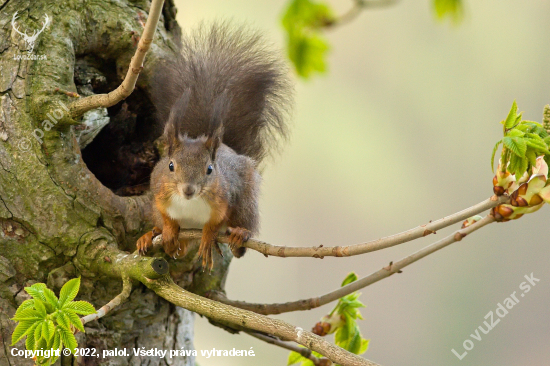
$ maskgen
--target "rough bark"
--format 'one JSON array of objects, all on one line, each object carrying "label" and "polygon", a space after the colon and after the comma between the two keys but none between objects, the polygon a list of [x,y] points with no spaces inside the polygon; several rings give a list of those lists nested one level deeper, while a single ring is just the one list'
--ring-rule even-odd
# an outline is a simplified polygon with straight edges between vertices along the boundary
[{"label": "rough bark", "polygon": [[[127,251],[134,251],[136,239],[150,227],[148,195],[123,196],[145,192],[148,173],[159,156],[154,143],[160,132],[152,115],[147,82],[154,64],[161,58],[172,57],[181,32],[175,20],[175,9],[172,1],[166,2],[158,29],[135,92],[122,103],[84,118],[109,117],[109,123],[82,152],[79,145],[83,124],[81,120],[73,120],[60,104],[68,106],[77,93],[84,95],[112,90],[123,78],[145,22],[150,3],[146,0],[71,0],[63,1],[35,0],[0,0],[0,227],[0,366],[31,365],[33,361],[11,357],[10,346],[14,322],[8,320],[27,295],[22,288],[36,282],[46,282],[56,293],[69,278],[82,275],[80,299],[88,300],[98,308],[105,304],[120,292],[122,284],[87,270],[86,255],[75,260],[79,248],[91,249],[95,245],[111,245]],[[104,318],[86,324],[86,333],[79,335],[79,347],[93,347],[97,350],[140,347],[166,349],[189,348],[192,344],[193,313],[174,307],[140,284],[133,289],[129,300]],[[222,290],[230,257],[228,251],[212,276],[204,275],[194,260],[196,247],[182,261],[170,261],[171,275],[179,285],[200,294],[212,290]],[[80,360],[62,359],[62,364],[111,365],[194,365],[194,360],[182,358],[164,360],[157,357],[137,358],[131,356]],[[53,21],[38,37],[32,55],[45,55],[48,59],[20,60],[13,57],[28,54],[24,40],[11,26],[12,16],[18,10],[17,24],[29,34],[40,27],[46,13]],[[44,130],[43,143],[39,143],[32,135],[36,129]],[[43,123],[55,116],[53,126]]]}]

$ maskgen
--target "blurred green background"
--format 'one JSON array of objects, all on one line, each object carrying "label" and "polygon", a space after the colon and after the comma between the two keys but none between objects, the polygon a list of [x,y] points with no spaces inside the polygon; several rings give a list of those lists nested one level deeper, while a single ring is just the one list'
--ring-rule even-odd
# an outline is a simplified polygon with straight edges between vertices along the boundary
[{"label": "blurred green background", "polygon": [[[550,102],[550,2],[507,0],[466,1],[465,20],[458,26],[434,20],[431,1],[401,1],[392,7],[364,11],[355,21],[326,33],[332,45],[328,74],[306,82],[297,80],[295,116],[292,137],[281,155],[265,171],[261,204],[262,230],[260,238],[274,244],[301,246],[354,244],[399,232],[473,205],[492,194],[490,154],[502,131],[499,121],[505,118],[514,98],[527,119],[540,121],[544,105]],[[514,222],[494,224],[453,245],[406,268],[404,272],[362,290],[361,300],[367,305],[361,327],[364,336],[371,339],[370,348],[364,356],[385,366],[416,365],[547,365],[550,354],[550,284],[549,207]],[[448,229],[427,238],[363,256],[348,258],[266,258],[252,250],[243,258],[232,263],[226,287],[229,298],[257,302],[284,302],[319,295],[336,288],[350,270],[362,277],[452,232]],[[281,49],[285,45],[280,19],[286,1],[216,0],[191,1],[177,0],[179,24],[187,31],[203,20],[230,19],[260,27]],[[197,358],[202,366],[286,365],[288,352],[244,335],[232,335],[197,317],[195,345],[196,349],[254,349],[256,358]],[[462,343],[484,322],[484,316],[518,288],[525,274],[533,273],[540,281],[500,323],[478,343],[461,362],[450,350],[463,351]],[[307,312],[286,313],[279,318],[309,330],[334,304]],[[338,12],[345,12],[353,2],[336,0],[330,2]]]}]

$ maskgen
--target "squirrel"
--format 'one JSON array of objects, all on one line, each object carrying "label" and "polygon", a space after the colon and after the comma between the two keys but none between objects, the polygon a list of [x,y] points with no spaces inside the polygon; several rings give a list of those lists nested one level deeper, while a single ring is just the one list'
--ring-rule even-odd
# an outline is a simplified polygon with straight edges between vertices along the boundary
[{"label": "squirrel", "polygon": [[235,257],[242,257],[247,249],[241,245],[258,232],[259,226],[258,198],[261,179],[258,164],[277,147],[279,140],[288,137],[287,119],[291,106],[292,88],[285,62],[267,46],[264,38],[257,32],[244,27],[233,27],[224,23],[207,27],[203,25],[193,34],[184,38],[180,53],[175,60],[163,60],[154,73],[152,80],[152,100],[161,121],[165,124],[163,138],[168,150],[155,166],[151,175],[151,190],[153,194],[153,221],[156,226],[137,241],[137,248],[140,254],[145,254],[155,236],[161,234],[164,251],[169,255],[178,258],[186,254],[188,243],[177,239],[181,228],[203,229],[199,250],[203,268],[213,269],[213,249],[222,254],[216,240],[219,233],[228,233],[231,251]]}]

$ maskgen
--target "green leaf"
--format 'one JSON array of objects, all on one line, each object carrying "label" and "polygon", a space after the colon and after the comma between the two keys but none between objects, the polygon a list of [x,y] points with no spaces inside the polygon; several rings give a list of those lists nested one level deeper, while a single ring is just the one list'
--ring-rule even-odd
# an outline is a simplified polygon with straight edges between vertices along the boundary
[{"label": "green leaf", "polygon": [[34,307],[44,320],[47,314],[46,308],[44,302],[40,301],[42,300],[35,299],[34,306]]},{"label": "green leaf", "polygon": [[51,348],[55,350],[59,349],[61,346],[61,342],[60,331],[56,329],[54,333],[53,340]]},{"label": "green leaf", "polygon": [[39,341],[42,337],[42,330],[44,323],[43,321],[42,321],[38,323],[34,331],[34,335],[35,341]]},{"label": "green leaf", "polygon": [[47,349],[47,343],[42,337],[40,340],[36,341],[35,348],[35,349],[39,350],[40,349]]},{"label": "green leaf", "polygon": [[34,331],[32,331],[27,334],[27,335],[25,343],[25,346],[27,350],[34,350],[36,345],[34,333]]},{"label": "green leaf", "polygon": [[504,126],[506,130],[510,130],[516,123],[517,115],[517,104],[515,100],[514,101],[507,117],[504,123]]},{"label": "green leaf", "polygon": [[287,366],[299,363],[300,362],[303,360],[305,360],[305,358],[298,353],[296,352],[291,352],[289,355],[288,359]]},{"label": "green leaf", "polygon": [[77,314],[83,315],[87,315],[95,313],[96,311],[92,304],[88,302],[84,301],[73,301],[75,302],[70,302],[65,304],[62,309],[67,309],[71,310]]},{"label": "green leaf", "polygon": [[491,166],[493,173],[494,171],[494,159],[499,146],[502,142],[502,140],[499,140],[495,145],[493,149],[492,155],[491,158]]},{"label": "green leaf", "polygon": [[64,312],[60,311],[59,310],[55,318],[58,324],[58,325],[67,330],[70,330],[70,322],[68,318],[65,314]]},{"label": "green leaf", "polygon": [[72,332],[64,328],[58,328],[60,329],[60,333],[61,340],[66,348],[70,349],[73,354],[75,353],[75,349],[76,349],[78,345],[74,336]]},{"label": "green leaf", "polygon": [[535,152],[531,149],[528,149],[526,153],[526,156],[528,160],[530,165],[532,166],[536,166],[536,160],[537,156]]},{"label": "green leaf", "polygon": [[520,129],[515,128],[513,129],[507,133],[507,136],[514,137],[523,137],[526,133],[520,130]]},{"label": "green leaf", "polygon": [[357,330],[349,341],[346,349],[350,352],[356,354],[358,354],[361,348],[361,341],[362,339],[360,333],[357,328]]},{"label": "green leaf", "polygon": [[14,330],[12,334],[12,342],[11,346],[13,346],[18,342],[26,335],[31,331],[34,331],[34,327],[37,322],[36,320],[22,320],[24,321],[20,321]]},{"label": "green leaf", "polygon": [[49,320],[48,320],[43,324],[42,329],[42,337],[43,337],[49,342],[52,338],[54,334],[55,330],[55,327],[53,321]]},{"label": "green leaf", "polygon": [[357,275],[353,272],[352,272],[350,273],[349,273],[342,283],[341,286],[342,287],[357,280],[358,279]]},{"label": "green leaf", "polygon": [[80,285],[80,277],[69,280],[64,286],[63,286],[60,292],[59,301],[59,306],[62,307],[68,302],[73,300],[75,298],[78,293]]},{"label": "green leaf", "polygon": [[39,299],[45,302],[47,301],[43,293],[44,289],[48,287],[43,283],[36,283],[29,287],[24,287],[25,291],[35,299]]},{"label": "green leaf", "polygon": [[545,140],[540,141],[535,139],[525,138],[524,141],[528,147],[535,149],[535,151],[539,151],[545,153],[550,153],[550,151],[548,151],[547,146],[544,141]]},{"label": "green leaf", "polygon": [[83,332],[85,332],[82,322],[78,316],[74,312],[70,310],[68,310],[64,311],[65,314],[68,318],[71,324],[80,331]]},{"label": "green leaf", "polygon": [[366,352],[368,348],[370,340],[361,338],[361,346],[359,352],[357,353],[358,355],[362,354]]},{"label": "green leaf", "polygon": [[34,299],[30,299],[23,301],[23,302],[18,308],[16,311],[15,316],[19,315],[23,310],[28,309],[34,307]]},{"label": "green leaf", "polygon": [[44,296],[46,299],[48,304],[49,304],[55,309],[57,309],[59,305],[58,303],[58,299],[54,292],[47,288],[43,291]]},{"label": "green leaf", "polygon": [[19,314],[16,313],[16,314],[12,320],[17,321],[23,321],[27,320],[34,321],[41,320],[45,318],[46,317],[41,315],[38,311],[33,308],[27,308],[19,312]]},{"label": "green leaf", "polygon": [[325,58],[329,48],[328,44],[322,36],[320,32],[322,28],[333,23],[336,19],[328,5],[308,0],[293,0],[290,3],[282,19],[282,23],[287,33],[287,42],[288,54],[290,59],[294,65],[297,72],[301,77],[307,78],[315,72],[323,73],[326,69]]},{"label": "green leaf", "polygon": [[524,157],[526,152],[527,146],[524,140],[520,138],[514,137],[505,136],[502,141],[505,146],[516,155],[523,158]]}]

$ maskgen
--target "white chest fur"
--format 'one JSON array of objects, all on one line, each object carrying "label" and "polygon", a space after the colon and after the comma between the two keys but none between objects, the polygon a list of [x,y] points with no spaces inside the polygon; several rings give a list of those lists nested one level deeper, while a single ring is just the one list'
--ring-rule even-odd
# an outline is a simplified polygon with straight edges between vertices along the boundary
[{"label": "white chest fur", "polygon": [[167,209],[168,215],[173,219],[178,221],[181,228],[189,228],[202,229],[205,223],[209,221],[211,213],[211,207],[205,200],[199,197],[189,200],[176,194],[171,199],[170,204]]}]

